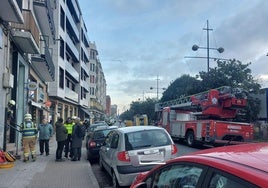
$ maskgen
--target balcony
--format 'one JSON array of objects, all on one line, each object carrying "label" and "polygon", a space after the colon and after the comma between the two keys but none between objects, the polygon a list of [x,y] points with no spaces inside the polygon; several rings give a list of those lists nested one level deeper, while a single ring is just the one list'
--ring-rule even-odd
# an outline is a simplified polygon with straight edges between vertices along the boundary
[{"label": "balcony", "polygon": [[2,2],[1,0],[0,13],[0,19],[5,20],[3,21],[18,23],[23,24],[24,21],[23,16],[21,10],[21,9],[18,4],[16,0],[3,0]]},{"label": "balcony", "polygon": [[51,4],[51,0],[34,0],[33,2],[33,6],[34,12],[40,27],[42,32],[42,34],[47,35],[55,39],[55,26],[53,16],[53,10]]},{"label": "balcony", "polygon": [[[90,106],[89,105],[89,101],[86,99],[81,99],[80,101],[80,105],[86,107]],[[86,111],[84,111],[87,113],[90,113]]]},{"label": "balcony", "polygon": [[77,1],[75,0],[67,0],[67,4],[69,9],[70,9],[70,11],[72,14],[72,16],[77,23],[81,20],[79,20],[80,14],[80,13],[79,9],[77,5]]},{"label": "balcony", "polygon": [[81,62],[81,63],[82,70],[83,68],[86,74],[88,78],[89,76],[89,69],[84,62]]},{"label": "balcony", "polygon": [[81,42],[81,46],[84,52],[83,54],[85,61],[85,62],[89,62],[89,57],[90,59],[89,55],[89,51],[88,50],[82,41]]},{"label": "balcony", "polygon": [[83,88],[84,88],[85,92],[89,92],[89,85],[86,81],[82,80],[81,81],[80,83]]},{"label": "balcony", "polygon": [[34,18],[31,11],[29,10],[24,10],[22,11],[24,22],[24,24],[12,23],[11,24],[12,29],[11,33],[13,37],[13,39],[17,46],[21,49],[23,53],[35,54],[39,54],[39,44],[40,40],[39,37],[39,33],[40,33]]},{"label": "balcony", "polygon": [[66,62],[65,65],[65,69],[68,76],[73,78],[78,84],[79,81],[79,74],[73,66],[68,62]]},{"label": "balcony", "polygon": [[69,36],[70,35],[67,35],[66,40],[66,45],[67,43],[66,48],[67,50],[71,55],[74,62],[79,62],[79,53],[76,47],[73,42]]},{"label": "balcony", "polygon": [[67,20],[67,25],[66,25],[68,29],[72,32],[72,34],[77,42],[78,40],[79,42],[79,31],[75,23],[71,14],[69,10],[67,8],[66,12]]},{"label": "balcony", "polygon": [[73,101],[78,102],[78,95],[79,97],[78,93],[77,93],[72,90],[68,88],[65,88],[65,98],[69,99]]},{"label": "balcony", "polygon": [[41,44],[45,47],[41,48],[42,49],[44,49],[42,53],[37,55],[32,55],[31,59],[32,61],[32,66],[33,68],[38,74],[42,79],[43,81],[47,82],[51,82],[55,80],[55,67],[53,63],[52,57],[47,44],[44,40]]},{"label": "balcony", "polygon": [[84,37],[85,35],[84,40],[85,45],[88,49],[90,46],[90,42],[88,37],[86,33],[85,33]]}]

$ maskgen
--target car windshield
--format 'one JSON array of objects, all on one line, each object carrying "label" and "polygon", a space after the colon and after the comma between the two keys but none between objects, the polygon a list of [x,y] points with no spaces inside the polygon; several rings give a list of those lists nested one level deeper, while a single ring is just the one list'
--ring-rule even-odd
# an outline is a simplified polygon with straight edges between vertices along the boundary
[{"label": "car windshield", "polygon": [[169,137],[165,131],[163,130],[145,130],[141,131],[128,133],[125,134],[125,142],[126,150],[132,150],[144,148],[149,147],[156,147],[160,146],[169,145],[171,144],[171,141]]}]

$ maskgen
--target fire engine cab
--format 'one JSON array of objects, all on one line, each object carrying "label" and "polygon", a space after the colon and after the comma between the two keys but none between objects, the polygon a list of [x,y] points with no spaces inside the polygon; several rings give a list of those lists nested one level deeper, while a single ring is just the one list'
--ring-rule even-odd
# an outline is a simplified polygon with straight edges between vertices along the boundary
[{"label": "fire engine cab", "polygon": [[159,126],[160,126],[166,129],[174,140],[186,140],[187,144],[192,147],[196,144],[208,144],[212,145],[229,143],[230,144],[236,144],[244,142],[251,142],[253,139],[253,124],[237,122],[231,120],[236,117],[240,109],[245,108],[247,100],[245,92],[239,88],[232,88],[228,86],[223,86],[223,87],[212,89],[208,91],[185,97],[181,97],[178,99],[161,103],[157,103],[154,110],[160,115],[160,119]]}]

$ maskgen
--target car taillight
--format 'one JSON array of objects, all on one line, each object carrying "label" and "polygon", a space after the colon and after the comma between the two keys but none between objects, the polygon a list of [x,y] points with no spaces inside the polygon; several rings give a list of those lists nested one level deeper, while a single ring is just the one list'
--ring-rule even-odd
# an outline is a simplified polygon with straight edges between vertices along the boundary
[{"label": "car taillight", "polygon": [[129,162],[130,160],[129,156],[127,151],[122,151],[118,153],[117,156],[118,160],[121,161]]},{"label": "car taillight", "polygon": [[96,142],[91,141],[90,143],[89,141],[89,147],[96,147]]},{"label": "car taillight", "polygon": [[172,155],[176,154],[178,151],[178,150],[175,144],[173,144],[172,143],[171,148]]}]

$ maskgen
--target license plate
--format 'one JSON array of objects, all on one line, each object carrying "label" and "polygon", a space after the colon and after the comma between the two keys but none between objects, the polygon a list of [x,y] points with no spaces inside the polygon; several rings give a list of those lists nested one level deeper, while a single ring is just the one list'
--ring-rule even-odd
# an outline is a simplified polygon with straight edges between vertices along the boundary
[{"label": "license plate", "polygon": [[140,156],[140,163],[151,163],[158,162],[162,162],[164,161],[164,157],[162,153],[153,153],[155,154],[141,155]]}]

